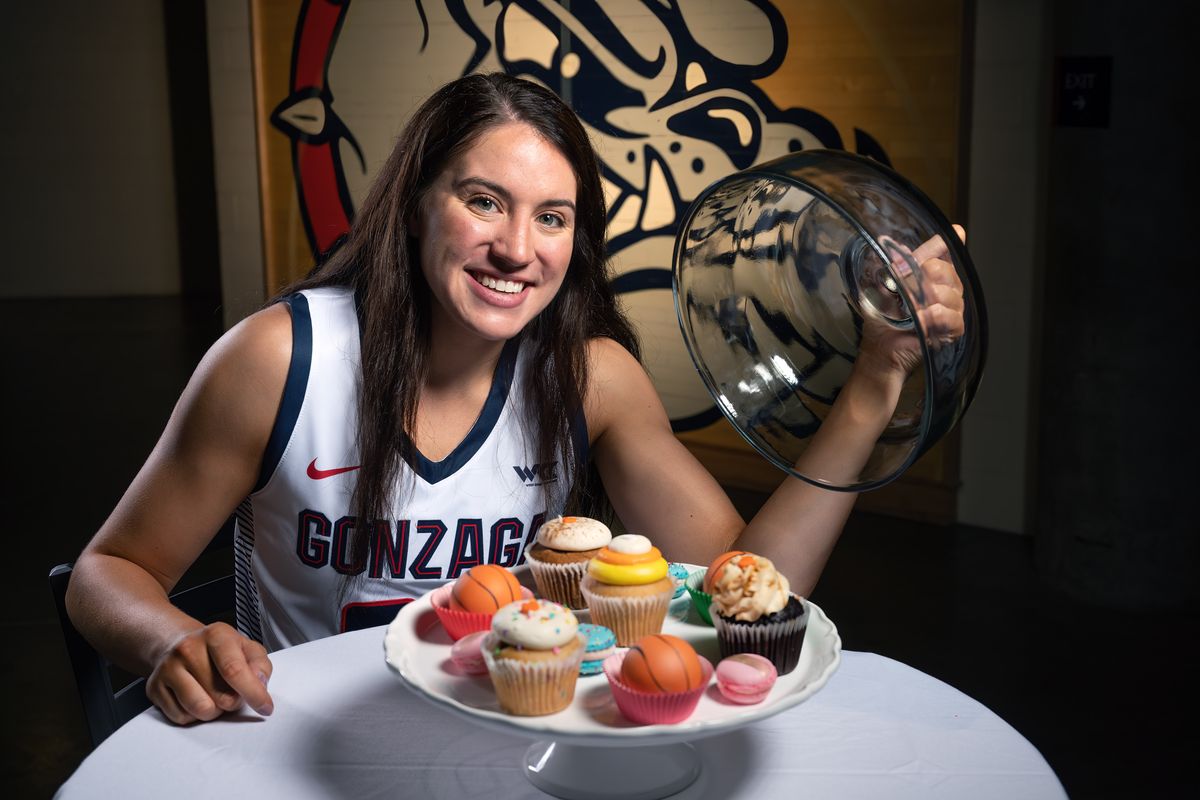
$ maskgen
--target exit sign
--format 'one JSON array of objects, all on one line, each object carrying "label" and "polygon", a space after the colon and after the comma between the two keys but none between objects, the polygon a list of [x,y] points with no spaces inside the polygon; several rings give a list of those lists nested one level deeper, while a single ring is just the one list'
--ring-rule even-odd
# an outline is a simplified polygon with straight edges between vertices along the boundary
[{"label": "exit sign", "polygon": [[1056,121],[1059,126],[1108,128],[1111,94],[1112,57],[1062,57],[1057,60],[1055,74]]}]

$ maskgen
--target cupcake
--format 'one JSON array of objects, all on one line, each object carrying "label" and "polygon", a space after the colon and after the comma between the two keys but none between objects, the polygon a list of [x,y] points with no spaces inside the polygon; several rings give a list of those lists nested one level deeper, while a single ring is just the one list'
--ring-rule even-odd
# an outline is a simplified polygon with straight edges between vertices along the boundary
[{"label": "cupcake", "polygon": [[615,537],[588,562],[587,573],[581,583],[580,588],[594,623],[606,626],[614,632],[619,646],[628,646],[644,636],[659,633],[675,590],[674,584],[668,574],[668,563],[646,537],[633,533]]},{"label": "cupcake", "polygon": [[768,559],[748,553],[726,561],[712,582],[712,602],[709,610],[717,635],[721,657],[725,658],[738,653],[755,653],[770,660],[780,675],[788,674],[797,666],[804,639],[808,616],[807,603],[790,592],[786,577],[778,573]]},{"label": "cupcake", "polygon": [[687,719],[694,711],[713,674],[713,668],[707,660],[699,656],[687,641],[671,635],[658,634],[640,638],[628,651],[614,655],[605,661],[604,667],[616,704],[623,715],[632,721],[643,724],[673,724]]},{"label": "cupcake", "polygon": [[493,616],[499,608],[517,600],[532,598],[532,592],[519,584],[515,574],[500,565],[486,564],[473,567],[451,584],[446,584],[431,593],[431,604],[438,618],[452,640],[456,641],[473,632],[489,630]]},{"label": "cupcake", "polygon": [[612,534],[606,525],[592,518],[567,516],[548,521],[541,526],[535,541],[525,553],[540,596],[575,609],[584,608],[586,604],[579,589],[580,581],[586,573],[588,561],[612,540]]},{"label": "cupcake", "polygon": [[551,714],[566,708],[572,701],[586,644],[585,637],[579,633],[579,623],[569,608],[551,601],[531,599],[506,605],[494,615],[490,632],[482,643],[483,656],[501,707],[507,713],[520,716],[533,716]]},{"label": "cupcake", "polygon": [[686,579],[684,585],[693,602],[694,607],[701,618],[707,625],[712,625],[709,607],[711,603],[711,582],[727,561],[735,557],[746,555],[745,551],[736,550],[723,553],[711,562],[707,569],[691,573]]}]

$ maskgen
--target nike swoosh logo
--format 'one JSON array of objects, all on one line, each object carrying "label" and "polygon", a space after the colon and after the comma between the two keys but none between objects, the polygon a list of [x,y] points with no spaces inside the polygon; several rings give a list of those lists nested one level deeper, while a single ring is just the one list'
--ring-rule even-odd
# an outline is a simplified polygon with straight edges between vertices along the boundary
[{"label": "nike swoosh logo", "polygon": [[319,480],[327,478],[359,469],[359,466],[352,466],[329,469],[317,469],[316,464],[317,458],[314,458],[307,468],[307,475],[310,479]]}]

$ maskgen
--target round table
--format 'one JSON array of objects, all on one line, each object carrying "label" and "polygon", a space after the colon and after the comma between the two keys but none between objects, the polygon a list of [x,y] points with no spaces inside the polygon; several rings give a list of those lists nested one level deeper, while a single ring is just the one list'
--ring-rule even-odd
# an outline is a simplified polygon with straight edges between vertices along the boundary
[{"label": "round table", "polygon": [[[276,709],[267,719],[248,712],[189,727],[174,726],[154,708],[129,721],[91,754],[55,795],[63,800],[82,798],[290,798],[547,798],[523,775],[523,757],[532,740],[517,734],[506,735],[451,715],[412,692],[384,665],[383,626],[324,639],[272,654],[274,671],[270,686]],[[693,743],[705,766],[699,780],[675,796],[681,800],[794,797],[817,798],[1066,798],[1060,783],[1040,753],[1008,724],[978,702],[946,684],[898,662],[870,653],[843,652],[840,668],[815,696],[770,718]]]}]

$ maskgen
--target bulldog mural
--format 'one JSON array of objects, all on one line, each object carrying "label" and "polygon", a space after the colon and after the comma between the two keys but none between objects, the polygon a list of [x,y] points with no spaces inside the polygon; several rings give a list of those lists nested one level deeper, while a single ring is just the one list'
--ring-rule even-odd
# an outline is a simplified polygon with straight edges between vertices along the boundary
[{"label": "bulldog mural", "polygon": [[[391,150],[393,138],[417,103],[438,85],[469,72],[499,70],[535,80],[555,90],[578,111],[603,160],[615,285],[643,338],[646,364],[677,431],[701,428],[721,417],[693,367],[677,327],[672,298],[670,265],[676,228],[690,203],[707,186],[730,173],[798,149],[845,147],[837,128],[814,109],[778,107],[755,82],[777,71],[789,47],[789,32],[779,8],[765,0],[421,0],[404,2],[308,0],[300,10],[292,54],[290,95],[277,103],[271,123],[291,139],[296,183],[309,244],[318,259],[342,237],[375,172]],[[888,164],[888,156],[870,135],[855,128],[852,149]]]}]

